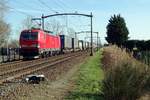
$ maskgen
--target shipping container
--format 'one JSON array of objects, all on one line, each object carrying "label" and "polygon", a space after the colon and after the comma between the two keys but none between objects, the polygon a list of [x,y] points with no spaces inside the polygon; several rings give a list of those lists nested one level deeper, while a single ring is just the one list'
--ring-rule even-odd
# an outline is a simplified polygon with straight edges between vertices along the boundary
[{"label": "shipping container", "polygon": [[83,40],[79,40],[78,42],[79,48],[80,50],[84,50],[84,41]]},{"label": "shipping container", "polygon": [[76,38],[72,38],[72,45],[73,51],[77,51],[79,48],[78,39]]},{"label": "shipping container", "polygon": [[72,38],[68,36],[64,35],[60,35],[61,45],[61,52],[69,51],[72,50]]},{"label": "shipping container", "polygon": [[89,49],[90,47],[90,42],[86,41],[85,44],[85,50]]}]

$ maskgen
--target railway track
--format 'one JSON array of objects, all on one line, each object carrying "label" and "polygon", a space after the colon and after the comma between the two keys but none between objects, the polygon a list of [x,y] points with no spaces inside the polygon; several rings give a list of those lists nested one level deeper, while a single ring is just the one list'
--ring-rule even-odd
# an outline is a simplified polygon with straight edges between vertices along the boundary
[{"label": "railway track", "polygon": [[[40,59],[33,60],[25,61],[22,60],[10,63],[8,63],[0,65],[0,75],[5,72],[11,69],[16,69],[16,67],[20,67],[28,65],[35,63],[44,61],[50,59],[57,58],[57,56],[52,56],[54,57],[51,57]],[[58,57],[61,56],[66,56],[64,55],[58,55]],[[67,53],[67,55],[68,55],[68,54]]]},{"label": "railway track", "polygon": [[17,60],[15,61],[3,63],[0,64],[0,66],[4,66],[17,63],[23,60]]},{"label": "railway track", "polygon": [[57,57],[54,59],[55,58],[51,59],[45,59],[45,61],[41,61],[37,63],[38,62],[34,63],[33,63],[29,65],[25,65],[25,66],[19,68],[13,69],[0,73],[0,84],[4,84],[3,83],[11,80],[14,79],[18,78],[22,76],[27,75],[40,70],[45,68],[53,66],[60,63],[68,60],[75,57],[80,56],[84,53],[82,52],[77,52],[79,53],[75,53],[62,56]]}]

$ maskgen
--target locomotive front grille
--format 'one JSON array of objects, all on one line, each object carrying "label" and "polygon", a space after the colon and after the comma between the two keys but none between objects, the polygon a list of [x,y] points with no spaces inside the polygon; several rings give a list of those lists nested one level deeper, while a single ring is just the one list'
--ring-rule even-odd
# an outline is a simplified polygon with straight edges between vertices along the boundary
[{"label": "locomotive front grille", "polygon": [[21,48],[21,55],[24,56],[35,56],[39,54],[39,49],[37,48]]}]

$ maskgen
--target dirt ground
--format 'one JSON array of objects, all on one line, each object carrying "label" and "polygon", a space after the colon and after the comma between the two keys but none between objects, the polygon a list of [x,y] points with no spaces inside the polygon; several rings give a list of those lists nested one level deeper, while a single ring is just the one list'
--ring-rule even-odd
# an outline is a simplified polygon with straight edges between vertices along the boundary
[{"label": "dirt ground", "polygon": [[147,93],[140,98],[137,100],[150,100],[150,93]]},{"label": "dirt ground", "polygon": [[11,84],[11,87],[16,87],[10,90],[12,90],[12,91],[7,93],[7,95],[4,95],[0,97],[0,99],[5,100],[61,100],[68,94],[71,89],[73,89],[73,82],[72,77],[77,73],[79,69],[81,64],[84,63],[84,62],[88,56],[87,57],[87,54],[82,56],[69,60],[67,63],[62,63],[58,65],[54,66],[54,68],[49,68],[42,70],[44,71],[36,72],[39,74],[43,74],[46,76],[47,80],[38,84],[34,84],[20,83]]}]

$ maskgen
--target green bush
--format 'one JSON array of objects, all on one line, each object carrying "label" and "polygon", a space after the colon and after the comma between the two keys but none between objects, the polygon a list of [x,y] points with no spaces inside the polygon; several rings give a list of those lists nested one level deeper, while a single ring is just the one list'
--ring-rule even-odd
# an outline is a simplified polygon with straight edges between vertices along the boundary
[{"label": "green bush", "polygon": [[146,66],[144,66],[141,64],[136,64],[134,61],[134,63],[131,61],[123,61],[125,62],[121,62],[115,66],[111,67],[110,69],[105,72],[105,77],[103,81],[103,85],[102,89],[105,100],[135,100],[142,95],[143,95],[144,88],[147,83],[147,74],[148,74]]}]

